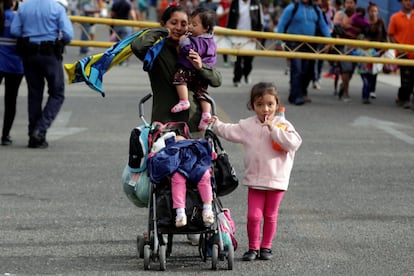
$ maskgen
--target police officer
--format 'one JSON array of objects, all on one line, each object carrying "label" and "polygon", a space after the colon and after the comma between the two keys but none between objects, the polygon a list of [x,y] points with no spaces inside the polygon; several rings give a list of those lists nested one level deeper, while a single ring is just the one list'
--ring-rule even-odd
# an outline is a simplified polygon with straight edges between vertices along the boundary
[{"label": "police officer", "polygon": [[[29,135],[29,148],[47,148],[48,144],[46,140],[46,132],[56,117],[64,101],[64,76],[62,64],[62,56],[64,45],[68,44],[73,38],[73,29],[70,21],[63,6],[59,4],[56,0],[25,0],[19,7],[18,11],[11,25],[11,33],[18,38],[17,48],[22,58],[28,90]],[[45,79],[48,86],[48,92],[49,96],[43,110],[42,103],[45,84]]]}]

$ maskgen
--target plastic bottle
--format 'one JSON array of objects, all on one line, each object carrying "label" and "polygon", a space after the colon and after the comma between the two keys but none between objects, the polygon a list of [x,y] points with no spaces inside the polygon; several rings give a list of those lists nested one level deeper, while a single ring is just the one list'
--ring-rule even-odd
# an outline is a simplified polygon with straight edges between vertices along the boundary
[{"label": "plastic bottle", "polygon": [[[272,140],[272,148],[277,151],[285,151],[276,141]],[[284,118],[281,120],[283,123],[283,120],[285,117],[285,107],[281,106],[280,106],[278,110],[278,116]],[[276,124],[275,127],[280,128],[285,131],[287,127],[287,125],[280,122]]]}]

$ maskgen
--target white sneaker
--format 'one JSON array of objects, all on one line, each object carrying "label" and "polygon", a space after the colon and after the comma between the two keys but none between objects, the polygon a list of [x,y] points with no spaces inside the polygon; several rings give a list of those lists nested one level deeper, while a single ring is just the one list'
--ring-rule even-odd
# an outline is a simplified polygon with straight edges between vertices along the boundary
[{"label": "white sneaker", "polygon": [[185,226],[187,223],[187,219],[186,215],[179,215],[181,216],[176,216],[175,223],[175,225],[177,228]]},{"label": "white sneaker", "polygon": [[375,92],[370,92],[370,98],[372,99],[376,99],[377,97]]},{"label": "white sneaker", "polygon": [[209,226],[213,224],[214,222],[214,214],[212,210],[203,210],[202,214],[202,218],[205,226]]},{"label": "white sneaker", "polygon": [[241,83],[239,82],[234,82],[234,86],[236,87],[240,87],[241,85]]}]

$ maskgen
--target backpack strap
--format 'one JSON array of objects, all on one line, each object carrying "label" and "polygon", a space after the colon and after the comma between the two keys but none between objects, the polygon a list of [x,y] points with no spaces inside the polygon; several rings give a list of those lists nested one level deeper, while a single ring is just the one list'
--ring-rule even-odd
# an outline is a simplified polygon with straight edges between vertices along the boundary
[{"label": "backpack strap", "polygon": [[296,1],[295,1],[293,10],[292,11],[291,15],[289,19],[289,20],[285,26],[284,31],[284,33],[286,33],[288,28],[290,25],[298,9],[299,3]]}]

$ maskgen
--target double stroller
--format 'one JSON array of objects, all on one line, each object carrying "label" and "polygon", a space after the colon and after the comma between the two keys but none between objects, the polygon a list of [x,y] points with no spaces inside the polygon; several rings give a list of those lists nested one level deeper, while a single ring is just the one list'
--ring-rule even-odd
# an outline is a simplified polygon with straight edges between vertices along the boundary
[{"label": "double stroller", "polygon": [[[148,207],[148,220],[147,231],[137,236],[137,249],[138,257],[144,259],[144,270],[150,270],[152,263],[158,262],[160,271],[166,270],[167,258],[171,255],[173,247],[173,236],[178,235],[199,235],[198,246],[198,254],[202,261],[206,262],[211,258],[211,269],[216,270],[219,261],[227,261],[227,269],[232,271],[234,263],[234,252],[237,247],[237,242],[234,236],[235,228],[228,209],[223,208],[216,185],[214,170],[215,163],[213,159],[211,166],[211,182],[213,198],[212,205],[214,216],[214,223],[208,226],[204,225],[202,218],[203,204],[196,186],[187,184],[186,195],[186,205],[187,225],[180,227],[175,227],[175,213],[172,202],[170,177],[166,177],[156,183],[151,180],[151,171],[158,168],[147,169],[147,156],[156,140],[167,132],[173,132],[190,140],[191,135],[185,122],[172,122],[165,124],[155,122],[148,124],[144,116],[144,104],[153,94],[149,94],[139,101],[139,113],[144,125],[136,128],[131,132],[129,161],[124,171],[123,178],[124,191],[128,197],[137,207]],[[204,135],[212,152],[216,152],[218,139],[209,128]],[[212,106],[212,113],[215,113],[214,99],[208,98]]]}]

